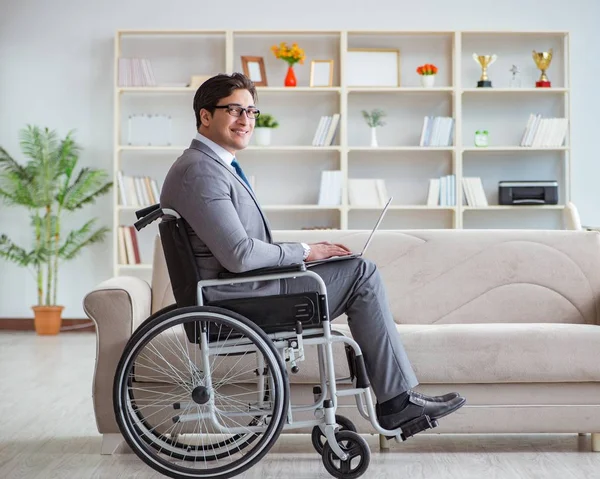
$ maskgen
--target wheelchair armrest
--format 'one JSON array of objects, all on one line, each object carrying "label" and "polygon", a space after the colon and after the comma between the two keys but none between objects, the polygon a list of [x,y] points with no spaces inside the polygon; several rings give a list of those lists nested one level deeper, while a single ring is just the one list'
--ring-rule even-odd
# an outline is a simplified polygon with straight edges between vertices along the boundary
[{"label": "wheelchair armrest", "polygon": [[283,273],[296,272],[302,272],[306,271],[306,267],[304,263],[299,263],[297,264],[293,264],[273,267],[269,267],[261,268],[241,273],[237,273],[225,272],[219,273],[218,278],[221,279],[240,278],[254,276]]}]

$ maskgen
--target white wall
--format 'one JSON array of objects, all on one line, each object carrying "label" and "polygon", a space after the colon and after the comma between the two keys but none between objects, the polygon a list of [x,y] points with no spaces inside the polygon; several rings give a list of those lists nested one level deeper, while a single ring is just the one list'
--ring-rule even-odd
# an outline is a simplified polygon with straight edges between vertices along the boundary
[{"label": "white wall", "polygon": [[[100,2],[73,0],[3,0],[0,18],[0,145],[19,158],[18,130],[27,124],[48,126],[63,135],[72,128],[77,128],[76,138],[83,145],[82,164],[112,169],[113,43],[116,29],[208,29],[273,28],[427,30],[563,30],[572,32],[571,52],[572,86],[573,200],[578,207],[584,224],[600,224],[599,197],[600,158],[594,146],[597,142],[600,67],[595,55],[600,42],[597,21],[600,17],[600,3],[596,0],[503,0],[453,0],[413,0],[325,1],[321,0],[233,2],[193,0],[104,0]],[[66,306],[64,317],[85,317],[80,303],[86,291],[112,274],[108,243],[89,249],[77,260],[64,266],[60,280],[59,301]],[[34,279],[28,272],[0,260],[0,317],[31,317],[29,306],[36,302]],[[0,206],[0,231],[24,244],[29,238],[29,225],[21,210]],[[99,203],[76,215],[66,226],[79,224],[89,216],[98,216],[104,224],[111,225],[111,197],[107,194]]]}]

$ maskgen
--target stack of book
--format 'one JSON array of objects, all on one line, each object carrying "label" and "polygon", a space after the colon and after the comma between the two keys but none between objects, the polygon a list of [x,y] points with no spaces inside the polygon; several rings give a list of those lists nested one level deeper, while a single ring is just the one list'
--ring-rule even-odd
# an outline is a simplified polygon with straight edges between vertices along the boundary
[{"label": "stack of book", "polygon": [[323,206],[336,206],[341,204],[342,192],[342,172],[339,170],[323,170],[321,176],[321,183],[318,201],[318,205]]},{"label": "stack of book", "polygon": [[[427,206],[456,206],[456,180],[455,175],[447,175],[442,177],[429,180],[429,187],[427,201]],[[477,207],[488,206],[487,200],[480,177],[462,177],[462,188],[464,195],[466,205]]]},{"label": "stack of book", "polygon": [[453,144],[454,119],[450,117],[439,117],[427,116],[424,119],[419,145],[424,147],[441,146],[452,146]]},{"label": "stack of book", "polygon": [[350,205],[356,205],[364,207],[372,207],[370,206],[382,207],[385,205],[389,198],[384,179],[348,179],[348,197]]},{"label": "stack of book", "polygon": [[328,146],[332,145],[339,124],[340,114],[337,113],[332,116],[322,116],[315,132],[312,143],[312,146]]},{"label": "stack of book", "polygon": [[427,199],[427,206],[454,206],[456,203],[455,175],[446,175],[439,178],[434,178],[429,180],[429,187]]},{"label": "stack of book", "polygon": [[481,207],[488,206],[488,202],[483,188],[482,182],[480,177],[462,177],[462,185],[465,199],[468,206]]},{"label": "stack of book", "polygon": [[156,86],[156,82],[150,61],[142,58],[119,58],[118,77],[118,85],[123,87],[140,86]]},{"label": "stack of book", "polygon": [[523,134],[520,145],[526,147],[561,147],[565,140],[568,128],[568,120],[565,118],[542,118],[541,115],[530,114],[530,116]]},{"label": "stack of book", "polygon": [[117,173],[117,181],[119,196],[119,204],[123,206],[131,206],[135,207],[152,205],[158,203],[160,198],[160,191],[158,187],[158,183],[153,179],[149,177],[125,176],[120,169]]},{"label": "stack of book", "polygon": [[134,226],[119,225],[118,230],[118,248],[119,264],[141,264],[141,259],[138,242],[136,231]]}]

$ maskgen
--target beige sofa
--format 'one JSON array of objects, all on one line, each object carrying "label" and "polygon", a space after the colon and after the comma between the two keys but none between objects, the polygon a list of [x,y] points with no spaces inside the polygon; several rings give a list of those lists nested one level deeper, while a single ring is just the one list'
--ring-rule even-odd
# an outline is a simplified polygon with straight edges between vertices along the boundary
[{"label": "beige sofa", "polygon": [[[593,433],[592,448],[600,452],[600,235],[594,231],[424,230],[420,231],[380,231],[375,237],[366,256],[378,264],[385,283],[397,327],[420,382],[419,390],[429,394],[458,390],[467,398],[467,406],[440,421],[440,426],[428,433]],[[85,312],[96,322],[98,337],[97,360],[93,383],[94,408],[99,432],[104,435],[103,452],[111,454],[121,439],[113,416],[112,385],[115,368],[125,344],[135,328],[154,311],[173,302],[162,251],[155,247],[152,288],[144,281],[130,277],[113,278],[102,283],[84,298]],[[340,241],[355,250],[362,249],[367,231],[276,231],[276,241]],[[317,384],[316,354],[308,353],[309,360],[301,364],[300,374],[290,376],[293,403],[312,399],[312,385]],[[340,412],[353,420],[362,432],[372,432],[370,425],[361,418],[349,400],[340,402]],[[343,347],[336,351],[336,372],[343,377],[347,371]],[[350,335],[345,317],[334,320],[334,329]]]}]

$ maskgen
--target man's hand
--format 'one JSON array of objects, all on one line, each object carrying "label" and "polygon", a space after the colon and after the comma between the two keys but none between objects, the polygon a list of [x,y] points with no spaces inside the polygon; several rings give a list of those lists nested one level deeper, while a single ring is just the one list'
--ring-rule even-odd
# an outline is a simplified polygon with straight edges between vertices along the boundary
[{"label": "man's hand", "polygon": [[306,261],[311,261],[315,260],[326,259],[335,256],[343,256],[347,255],[352,254],[351,250],[345,246],[341,244],[336,244],[326,241],[315,243],[313,244],[309,244],[311,251],[309,255],[306,259]]}]

